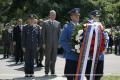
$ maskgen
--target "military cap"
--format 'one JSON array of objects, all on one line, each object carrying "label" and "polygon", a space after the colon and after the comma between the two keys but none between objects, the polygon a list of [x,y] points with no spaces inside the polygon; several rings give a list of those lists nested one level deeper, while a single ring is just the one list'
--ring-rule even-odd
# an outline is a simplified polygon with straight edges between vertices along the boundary
[{"label": "military cap", "polygon": [[10,26],[10,23],[6,23],[5,26]]},{"label": "military cap", "polygon": [[99,10],[95,10],[91,12],[90,11],[90,15],[96,16],[100,16],[100,11]]},{"label": "military cap", "polygon": [[80,15],[80,9],[78,8],[74,8],[72,9],[68,12],[70,15],[74,15],[75,14]]},{"label": "military cap", "polygon": [[5,26],[5,28],[9,28],[10,27],[10,23],[6,23]]},{"label": "military cap", "polygon": [[30,19],[35,18],[36,18],[38,17],[34,14],[30,14],[29,13],[28,18],[32,18]]}]

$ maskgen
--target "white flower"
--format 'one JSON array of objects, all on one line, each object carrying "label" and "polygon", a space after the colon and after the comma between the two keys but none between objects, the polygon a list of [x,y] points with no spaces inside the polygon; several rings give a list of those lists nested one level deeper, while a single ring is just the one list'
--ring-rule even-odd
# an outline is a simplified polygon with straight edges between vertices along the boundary
[{"label": "white flower", "polygon": [[77,50],[77,53],[80,53],[80,50]]},{"label": "white flower", "polygon": [[78,45],[75,45],[75,49],[79,49],[80,47],[79,43]]},{"label": "white flower", "polygon": [[77,35],[76,36],[76,41],[79,42],[80,42],[80,40],[84,37],[80,35],[83,33],[83,30],[79,30]]},{"label": "white flower", "polygon": [[80,39],[79,35],[76,35],[76,41],[79,42],[80,42],[80,40],[79,37]]},{"label": "white flower", "polygon": [[80,36],[83,32],[83,30],[79,30],[78,33]]},{"label": "white flower", "polygon": [[80,45],[78,44],[79,45],[75,45],[76,52],[79,53],[80,53]]}]

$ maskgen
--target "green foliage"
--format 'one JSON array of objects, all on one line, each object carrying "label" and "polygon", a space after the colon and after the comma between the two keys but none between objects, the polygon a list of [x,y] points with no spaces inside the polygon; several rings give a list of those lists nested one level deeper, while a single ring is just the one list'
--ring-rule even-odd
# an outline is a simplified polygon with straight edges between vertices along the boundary
[{"label": "green foliage", "polygon": [[75,27],[72,33],[72,38],[71,38],[73,42],[76,38],[77,33],[78,35],[78,31],[83,29],[83,23],[78,24],[80,25],[75,26]]},{"label": "green foliage", "polygon": [[[63,23],[64,23],[69,19],[69,15],[67,14],[70,9],[73,8],[77,7],[80,8],[80,13],[81,15],[80,20],[83,21],[84,17],[88,17],[89,12],[90,12],[95,9],[100,9],[101,11],[101,20],[107,25],[120,25],[120,0],[0,0],[0,21],[6,22],[4,21],[9,21],[13,18],[17,18],[19,17],[24,18],[30,13],[35,13],[40,18],[42,18],[47,17],[50,10],[53,9],[57,11],[57,19]],[[7,19],[6,17],[7,15]]]},{"label": "green foliage", "polygon": [[115,36],[120,36],[120,32],[115,32]]}]

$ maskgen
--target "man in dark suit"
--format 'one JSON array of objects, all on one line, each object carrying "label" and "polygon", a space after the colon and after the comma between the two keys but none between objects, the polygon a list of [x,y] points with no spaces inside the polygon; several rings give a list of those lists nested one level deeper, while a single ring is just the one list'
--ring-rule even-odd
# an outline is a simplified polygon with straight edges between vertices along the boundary
[{"label": "man in dark suit", "polygon": [[22,64],[23,60],[23,54],[21,44],[22,30],[22,26],[23,28],[22,23],[22,19],[18,19],[17,22],[17,24],[15,28],[14,26],[13,33],[13,44],[15,48],[15,52],[14,52],[16,64],[20,61]]},{"label": "man in dark suit", "polygon": [[23,31],[22,38],[23,39],[22,44],[22,48],[25,54],[25,58],[24,56],[25,62],[25,68],[24,66],[25,76],[28,77],[33,77],[34,73],[34,59],[36,54],[40,47],[41,42],[40,40],[41,36],[40,35],[41,31],[40,33],[40,28],[35,25],[34,22],[35,16],[32,14],[28,16],[28,24],[27,25],[23,27]]},{"label": "man in dark suit", "polygon": [[51,10],[49,14],[49,18],[51,19],[45,21],[43,25],[43,38],[44,36],[43,40],[44,38],[43,43],[44,45],[43,46],[45,49],[45,73],[47,76],[49,72],[49,68],[51,70],[51,74],[53,74],[54,76],[55,72],[55,65],[57,54],[58,45],[59,41],[60,26],[60,22],[59,22],[55,20],[56,18],[56,12],[53,10]]}]

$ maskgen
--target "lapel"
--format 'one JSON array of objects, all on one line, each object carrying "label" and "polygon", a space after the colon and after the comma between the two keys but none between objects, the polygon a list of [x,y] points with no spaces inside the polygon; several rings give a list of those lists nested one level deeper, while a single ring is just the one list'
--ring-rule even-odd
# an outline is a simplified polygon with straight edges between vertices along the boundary
[{"label": "lapel", "polygon": [[50,20],[49,19],[48,24],[51,25],[53,27],[55,27],[55,19],[53,22]]},{"label": "lapel", "polygon": [[20,32],[21,31],[19,26],[17,24],[16,28],[17,32]]}]

